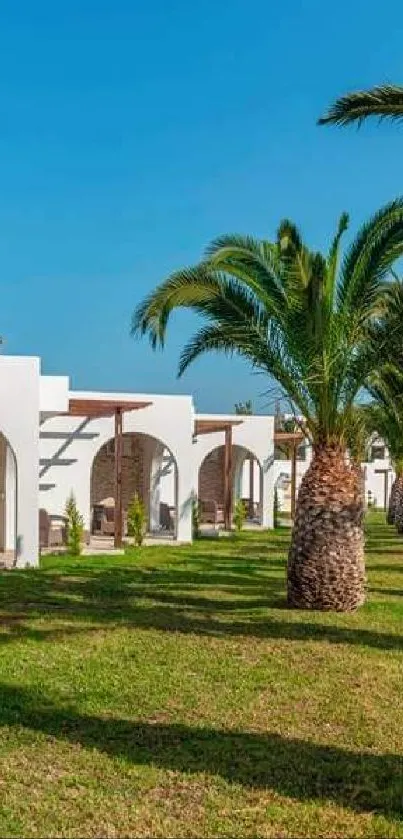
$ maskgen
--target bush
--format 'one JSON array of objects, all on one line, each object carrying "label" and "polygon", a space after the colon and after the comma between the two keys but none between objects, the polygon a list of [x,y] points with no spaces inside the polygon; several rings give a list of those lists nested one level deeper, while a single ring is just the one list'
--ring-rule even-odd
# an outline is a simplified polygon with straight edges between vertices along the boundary
[{"label": "bush", "polygon": [[84,525],[83,518],[78,510],[74,494],[72,492],[66,503],[65,511],[67,520],[66,527],[66,543],[69,553],[74,556],[78,556],[81,554],[84,529]]},{"label": "bush", "polygon": [[245,522],[246,516],[246,511],[244,502],[239,498],[234,507],[233,520],[235,528],[238,533],[242,530]]},{"label": "bush", "polygon": [[128,509],[127,520],[128,535],[134,539],[136,545],[140,547],[143,542],[146,530],[146,512],[144,503],[137,492],[134,496]]},{"label": "bush", "polygon": [[199,503],[197,498],[193,498],[192,503],[192,533],[193,539],[198,539],[200,536],[200,522]]}]

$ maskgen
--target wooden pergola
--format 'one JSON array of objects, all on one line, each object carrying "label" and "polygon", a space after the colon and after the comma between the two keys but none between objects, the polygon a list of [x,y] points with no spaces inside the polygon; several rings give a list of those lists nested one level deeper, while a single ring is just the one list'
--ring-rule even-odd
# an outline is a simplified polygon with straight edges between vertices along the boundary
[{"label": "wooden pergola", "polygon": [[228,419],[224,418],[212,419],[206,418],[204,419],[196,419],[194,431],[196,437],[206,434],[224,432],[225,437],[224,446],[224,527],[227,531],[231,529],[232,521],[233,487],[232,431],[233,427],[242,424],[243,420],[239,419]]},{"label": "wooden pergola", "polygon": [[296,480],[297,452],[299,447],[305,439],[304,434],[300,431],[295,432],[275,431],[274,436],[274,444],[286,448],[289,453],[290,451],[291,467],[291,517],[294,518],[296,506]]},{"label": "wooden pergola", "polygon": [[69,400],[69,416],[93,419],[115,416],[114,454],[115,458],[115,471],[114,544],[115,548],[121,548],[123,539],[123,517],[122,494],[122,464],[123,414],[130,411],[142,409],[151,405],[151,401],[125,401],[112,399],[101,399],[76,397]]}]

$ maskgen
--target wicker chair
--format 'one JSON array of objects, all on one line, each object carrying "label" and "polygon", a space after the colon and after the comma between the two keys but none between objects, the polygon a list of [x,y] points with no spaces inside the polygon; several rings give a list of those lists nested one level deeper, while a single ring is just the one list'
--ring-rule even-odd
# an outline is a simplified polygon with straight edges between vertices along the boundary
[{"label": "wicker chair", "polygon": [[113,536],[115,532],[115,511],[114,507],[104,507],[100,523],[100,535],[105,536]]},{"label": "wicker chair", "polygon": [[212,499],[200,499],[199,504],[199,511],[200,523],[212,523],[215,527],[224,523],[224,508]]},{"label": "wicker chair", "polygon": [[56,547],[64,547],[66,544],[66,521],[64,517],[60,516],[50,516],[46,510],[42,508],[39,511],[39,545],[40,549]]}]

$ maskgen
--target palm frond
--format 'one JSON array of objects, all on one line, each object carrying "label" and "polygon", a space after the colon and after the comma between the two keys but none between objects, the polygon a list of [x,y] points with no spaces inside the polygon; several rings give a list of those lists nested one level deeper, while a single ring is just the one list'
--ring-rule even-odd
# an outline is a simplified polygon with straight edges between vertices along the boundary
[{"label": "palm frond", "polygon": [[205,264],[201,262],[199,265],[183,269],[174,273],[138,306],[133,315],[131,326],[131,333],[132,337],[148,335],[154,349],[159,344],[163,346],[167,326],[170,315],[174,309],[184,307],[204,310],[205,306],[215,297],[225,295],[225,278]]},{"label": "palm frond", "polygon": [[271,243],[236,234],[220,236],[212,242],[208,247],[205,254],[206,258],[212,266],[237,278],[248,286],[252,293],[258,294],[268,309],[279,317],[286,304],[286,298],[281,280],[282,265],[279,261],[276,249]]},{"label": "palm frond", "polygon": [[378,304],[384,289],[382,284],[394,263],[403,253],[403,198],[397,198],[379,210],[368,222],[364,223],[346,253],[341,268],[338,289],[338,308],[348,314],[354,313],[355,321],[362,316],[366,318],[371,309]]},{"label": "palm frond", "polygon": [[154,348],[163,344],[171,312],[179,308],[190,309],[206,321],[185,346],[180,359],[179,372],[180,376],[195,359],[207,352],[218,351],[246,358],[254,369],[272,376],[306,420],[312,442],[345,441],[357,397],[364,388],[375,383],[376,372],[384,368],[393,354],[403,360],[403,285],[389,277],[396,259],[403,255],[403,199],[396,199],[378,212],[363,226],[344,257],[340,259],[341,240],[349,219],[342,214],[327,257],[309,250],[295,224],[288,220],[281,221],[276,240],[272,242],[233,234],[213,240],[201,264],[176,272],[158,287],[134,312],[132,324],[132,335],[148,335]]},{"label": "palm frond", "polygon": [[333,124],[343,126],[355,122],[360,126],[365,119],[375,116],[380,120],[386,119],[399,120],[403,119],[403,87],[396,85],[380,85],[368,90],[352,92],[336,100],[328,110],[318,121],[319,125]]}]

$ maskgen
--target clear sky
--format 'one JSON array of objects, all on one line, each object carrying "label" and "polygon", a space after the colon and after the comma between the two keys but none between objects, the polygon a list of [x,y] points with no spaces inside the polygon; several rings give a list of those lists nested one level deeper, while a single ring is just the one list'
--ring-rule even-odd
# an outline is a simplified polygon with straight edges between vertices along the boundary
[{"label": "clear sky", "polygon": [[245,232],[270,237],[283,216],[295,218],[313,247],[325,247],[342,210],[350,211],[352,229],[382,204],[403,191],[403,126],[366,126],[361,131],[317,128],[314,121],[335,96],[350,89],[386,81],[402,82],[403,7],[399,0],[341,0],[337,5],[318,0],[198,0],[70,0],[64,3],[53,0],[9,0],[0,7],[0,328],[8,353],[41,355],[44,373],[70,373],[74,388],[193,393],[200,410],[229,411],[235,401],[252,398],[258,411],[274,408],[262,394],[270,384],[262,377],[253,376],[243,363],[214,356],[198,361],[179,382],[176,378],[177,356],[195,321],[187,314],[175,316],[164,353],[153,354],[147,342],[134,342],[129,336],[130,315],[137,302],[172,270],[198,259],[209,240],[222,232]]}]

